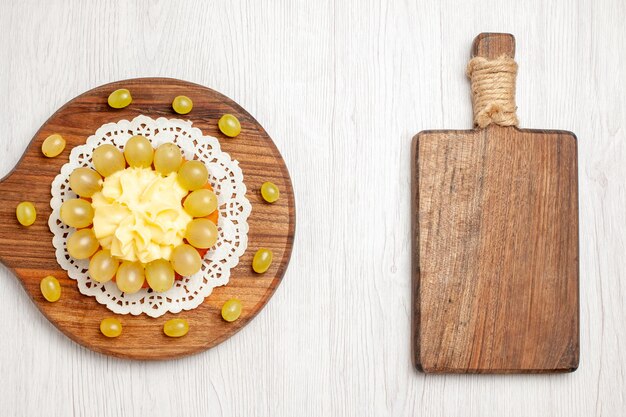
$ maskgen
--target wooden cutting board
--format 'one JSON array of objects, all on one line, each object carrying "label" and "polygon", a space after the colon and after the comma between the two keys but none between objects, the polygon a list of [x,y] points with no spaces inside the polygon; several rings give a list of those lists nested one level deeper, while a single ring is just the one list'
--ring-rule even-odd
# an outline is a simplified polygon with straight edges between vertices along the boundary
[{"label": "wooden cutting board", "polygon": [[[295,228],[295,211],[293,190],[287,168],[271,138],[251,115],[230,99],[211,89],[184,81],[162,78],[142,78],[122,81],[98,87],[72,100],[55,113],[38,131],[18,164],[11,173],[0,181],[0,260],[14,272],[37,307],[56,327],[76,342],[95,351],[119,357],[139,359],[170,359],[203,351],[227,339],[251,321],[269,300],[283,277],[290,258]],[[104,123],[130,120],[141,114],[153,117],[180,118],[191,121],[206,134],[219,138],[221,147],[240,163],[252,208],[249,220],[248,249],[232,272],[228,285],[214,289],[212,294],[195,310],[153,318],[147,316],[117,315],[123,325],[123,334],[114,340],[104,337],[99,330],[100,320],[115,315],[94,299],[80,294],[75,283],[57,263],[47,222],[50,214],[51,183],[75,146],[80,145]],[[67,140],[67,147],[59,157],[48,159],[41,154],[41,145],[46,136],[58,132]],[[39,289],[40,279],[51,274],[61,282],[62,296],[58,302],[50,303],[43,298]],[[175,317],[188,319],[191,331],[185,336],[176,340],[163,335],[163,322]],[[33,201],[37,210],[37,221],[31,227],[23,227],[16,221],[15,208],[20,201]],[[218,129],[217,122],[224,113],[231,113],[240,120],[243,132],[235,139],[226,138]],[[264,274],[256,274],[251,267],[252,258],[259,247],[271,248],[274,255],[272,267]],[[117,111],[107,105],[107,96],[119,87],[131,90],[133,101],[129,107]],[[222,320],[220,311],[224,302],[233,297],[240,299],[243,305],[242,315],[236,322],[228,323]],[[193,101],[193,110],[186,116],[175,115],[170,104],[176,95],[188,95]],[[260,185],[266,181],[273,181],[280,188],[280,199],[274,204],[265,203],[260,195]]]},{"label": "wooden cutting board", "polygon": [[[577,150],[576,137],[571,132],[548,130],[532,130],[491,125],[484,129],[436,131],[424,131],[415,136],[413,143],[413,285],[414,307],[413,332],[414,357],[417,368],[428,373],[538,373],[575,371],[579,358],[579,289]],[[505,54],[514,57],[514,36],[503,34],[480,34],[473,43],[473,55],[492,59]]]}]

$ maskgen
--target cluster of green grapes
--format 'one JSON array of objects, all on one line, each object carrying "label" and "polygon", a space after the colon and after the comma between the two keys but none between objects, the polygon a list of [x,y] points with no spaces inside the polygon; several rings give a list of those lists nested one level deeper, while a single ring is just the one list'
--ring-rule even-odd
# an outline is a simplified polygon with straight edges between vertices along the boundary
[{"label": "cluster of green grapes", "polygon": [[[128,140],[122,153],[116,146],[109,144],[102,145],[95,149],[92,156],[94,169],[82,167],[73,171],[69,179],[71,189],[77,194],[78,198],[66,200],[62,205],[60,211],[60,219],[69,226],[78,229],[67,238],[67,252],[75,259],[90,259],[89,272],[91,278],[98,282],[107,282],[114,278],[119,290],[128,293],[138,292],[147,283],[149,287],[158,292],[166,291],[172,287],[176,273],[182,276],[192,275],[201,269],[202,259],[198,250],[205,250],[215,245],[218,237],[218,231],[216,223],[206,218],[217,210],[218,200],[207,181],[208,177],[208,170],[202,162],[193,160],[184,161],[180,148],[172,143],[161,144],[155,151],[148,139],[142,136],[134,136]],[[152,168],[163,176],[176,172],[179,185],[189,192],[183,203],[185,210],[194,218],[188,225],[185,236],[187,242],[176,247],[172,252],[170,260],[160,259],[145,264],[117,259],[108,250],[100,248],[100,244],[91,227],[95,213],[89,199],[102,188],[103,178],[128,167],[137,168]]]}]

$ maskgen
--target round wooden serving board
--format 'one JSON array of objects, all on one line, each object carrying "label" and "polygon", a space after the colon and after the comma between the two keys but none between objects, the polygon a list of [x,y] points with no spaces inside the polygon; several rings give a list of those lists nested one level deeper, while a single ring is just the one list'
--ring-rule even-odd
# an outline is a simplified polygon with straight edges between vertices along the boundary
[{"label": "round wooden serving board", "polygon": [[[116,82],[93,89],[72,100],[55,113],[38,131],[15,169],[0,182],[0,261],[13,270],[36,305],[51,322],[71,339],[92,350],[118,357],[137,359],[171,359],[199,352],[214,346],[231,336],[253,319],[268,301],[280,282],[289,262],[295,230],[295,211],[293,191],[288,171],[280,154],[270,137],[252,116],[230,99],[206,87],[178,80],[161,78],[144,78]],[[146,316],[116,315],[92,298],[79,293],[77,285],[57,263],[48,222],[50,213],[51,183],[75,146],[80,145],[103,124],[124,119],[130,120],[141,114],[154,118],[160,117],[188,119],[205,134],[218,138],[222,148],[240,163],[247,188],[247,197],[253,206],[249,220],[248,247],[226,286],[215,288],[210,296],[196,309],[154,318]],[[60,133],[68,143],[65,149],[57,158],[45,158],[41,152],[41,143],[52,133]],[[39,288],[40,280],[47,275],[54,275],[62,286],[62,296],[58,302],[50,303],[43,298]],[[33,201],[37,210],[37,221],[31,227],[23,227],[16,221],[15,208],[20,201]],[[238,138],[231,139],[222,134],[217,127],[218,120],[224,113],[231,113],[241,121],[242,131]],[[274,255],[272,267],[264,274],[256,274],[251,267],[253,255],[261,247],[271,248]],[[180,339],[169,338],[163,334],[163,323],[175,317],[188,319],[190,332]],[[221,317],[221,305],[234,296],[242,301],[244,311],[238,321],[227,323]],[[107,96],[119,87],[131,90],[134,102],[126,108],[117,110],[108,107]],[[123,334],[117,338],[109,340],[100,333],[99,326],[102,318],[117,316],[123,324]],[[273,181],[280,189],[281,197],[275,204],[267,204],[260,196],[260,185],[266,181]],[[182,116],[173,112],[171,102],[178,95],[185,95],[193,99],[194,109],[187,115]]]}]

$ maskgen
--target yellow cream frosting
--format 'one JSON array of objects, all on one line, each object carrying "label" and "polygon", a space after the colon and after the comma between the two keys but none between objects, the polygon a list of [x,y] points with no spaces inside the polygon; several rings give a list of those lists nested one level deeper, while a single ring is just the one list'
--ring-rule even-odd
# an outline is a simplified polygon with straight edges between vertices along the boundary
[{"label": "yellow cream frosting", "polygon": [[177,183],[177,173],[171,173],[165,177],[149,168],[127,168],[105,178],[102,189],[91,197],[94,210],[93,230],[102,247],[109,250],[112,255],[124,260],[146,263],[162,258],[169,260],[173,249],[182,243],[187,226],[192,218],[183,208],[181,201],[188,193]]}]

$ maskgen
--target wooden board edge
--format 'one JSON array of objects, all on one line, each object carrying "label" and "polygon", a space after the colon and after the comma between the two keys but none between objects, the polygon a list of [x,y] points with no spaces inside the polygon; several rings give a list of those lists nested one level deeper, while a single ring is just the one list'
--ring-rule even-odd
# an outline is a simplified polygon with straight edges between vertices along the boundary
[{"label": "wooden board edge", "polygon": [[413,137],[414,142],[419,137],[434,134],[466,134],[472,132],[476,133],[477,132],[488,129],[512,129],[522,133],[534,133],[556,135],[571,136],[576,143],[576,148],[577,146],[578,139],[575,133],[567,130],[555,129],[522,128],[514,126],[508,126],[504,127],[495,125],[490,125],[483,129],[478,128],[474,129],[443,129],[439,130],[435,129],[431,130],[422,130]]},{"label": "wooden board edge", "polygon": [[579,176],[578,153],[578,137],[572,131],[557,131],[561,134],[568,137],[573,141],[574,153],[574,175],[576,195],[575,200],[576,209],[575,211],[576,221],[575,225],[576,229],[577,244],[576,249],[576,290],[577,294],[576,299],[576,331],[574,343],[575,343],[574,352],[568,367],[562,371],[571,373],[576,371],[579,367],[580,363],[580,317],[581,313],[580,306],[580,193]]},{"label": "wooden board edge", "polygon": [[580,198],[578,164],[578,138],[574,132],[563,130],[524,129],[517,129],[523,132],[534,133],[539,133],[559,135],[564,139],[566,138],[572,142],[574,156],[573,161],[573,170],[574,174],[573,179],[575,182],[575,211],[576,249],[576,263],[575,267],[576,273],[575,281],[576,291],[576,310],[575,323],[576,329],[574,339],[572,340],[573,346],[573,350],[569,359],[565,354],[561,357],[563,360],[560,367],[544,371],[527,371],[523,373],[573,373],[579,368],[580,362],[580,263]]},{"label": "wooden board edge", "polygon": [[478,369],[466,369],[427,367],[419,370],[422,372],[429,375],[486,375],[536,375],[545,375],[562,374],[566,375],[572,373],[577,370],[577,366],[572,368],[539,369]]},{"label": "wooden board edge", "polygon": [[413,365],[418,371],[425,372],[421,359],[420,340],[420,300],[419,285],[420,281],[419,246],[419,183],[418,176],[419,168],[418,164],[419,156],[419,138],[424,134],[428,134],[428,131],[423,131],[412,137],[411,156],[411,209],[410,213],[411,217],[411,269],[412,273],[411,296],[412,311],[411,322],[411,354]]}]

